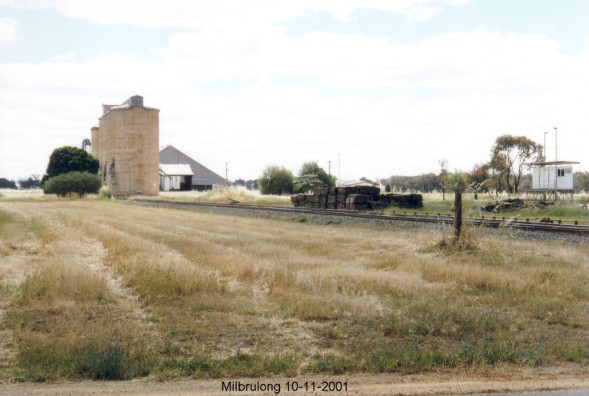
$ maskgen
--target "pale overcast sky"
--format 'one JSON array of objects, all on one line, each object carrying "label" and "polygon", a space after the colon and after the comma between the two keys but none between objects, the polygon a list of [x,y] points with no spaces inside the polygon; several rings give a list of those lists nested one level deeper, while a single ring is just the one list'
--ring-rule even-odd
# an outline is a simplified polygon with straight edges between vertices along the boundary
[{"label": "pale overcast sky", "polygon": [[558,159],[582,161],[579,170],[589,170],[589,0],[175,0],[0,0],[0,177],[16,179],[44,173],[51,150],[64,145],[80,146],[100,117],[102,104],[119,104],[132,95],[144,95],[145,105],[160,109],[160,145],[172,144],[222,176],[228,161],[230,180],[258,178],[267,164],[281,165],[297,174],[303,161],[316,161],[326,169],[332,160],[332,173],[344,179],[369,178],[439,172],[438,160],[447,158],[450,169],[470,170],[474,165],[488,160],[493,141],[502,134],[524,135],[542,144],[546,131],[548,160],[554,160],[554,127],[558,127]]}]

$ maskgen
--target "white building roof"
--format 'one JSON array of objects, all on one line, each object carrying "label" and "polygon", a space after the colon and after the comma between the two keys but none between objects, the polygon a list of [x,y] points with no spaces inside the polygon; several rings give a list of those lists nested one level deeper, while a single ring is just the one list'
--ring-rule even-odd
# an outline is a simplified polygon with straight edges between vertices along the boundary
[{"label": "white building roof", "polygon": [[544,166],[564,165],[567,165],[580,164],[580,162],[574,161],[551,161],[549,162],[543,161],[539,162],[535,162],[529,163],[529,165]]},{"label": "white building roof", "polygon": [[191,168],[189,164],[159,164],[160,171],[163,175],[172,176],[192,176],[194,175]]}]

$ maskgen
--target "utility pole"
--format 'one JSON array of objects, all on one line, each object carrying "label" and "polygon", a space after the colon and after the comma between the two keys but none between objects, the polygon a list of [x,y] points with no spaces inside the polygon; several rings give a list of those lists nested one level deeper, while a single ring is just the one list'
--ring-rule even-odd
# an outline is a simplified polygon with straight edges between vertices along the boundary
[{"label": "utility pole", "polygon": [[554,127],[555,133],[555,180],[555,203],[558,199],[557,191],[558,185],[558,166],[557,147],[557,127]]},{"label": "utility pole", "polygon": [[462,226],[462,192],[455,191],[455,196],[454,207],[455,211],[454,228],[454,233],[455,239],[457,242],[460,238]]},{"label": "utility pole", "polygon": [[228,183],[228,170],[229,172],[228,166],[228,162],[225,163],[226,167],[225,172],[226,173],[225,184],[227,187]]},{"label": "utility pole", "polygon": [[[544,183],[543,179],[545,179],[545,173],[547,176],[547,173],[543,172],[539,172],[538,180],[538,184],[539,188],[546,189],[550,187]],[[544,132],[544,140],[543,153],[543,157],[544,163],[548,162],[547,161],[546,152],[546,136],[549,132]],[[546,201],[546,192],[543,192],[543,201]],[[540,170],[544,170],[546,165],[547,164],[544,164]],[[549,180],[549,174],[548,176],[548,182]]]},{"label": "utility pole", "polygon": [[331,162],[333,161],[329,160],[328,161],[328,175],[331,176]]}]

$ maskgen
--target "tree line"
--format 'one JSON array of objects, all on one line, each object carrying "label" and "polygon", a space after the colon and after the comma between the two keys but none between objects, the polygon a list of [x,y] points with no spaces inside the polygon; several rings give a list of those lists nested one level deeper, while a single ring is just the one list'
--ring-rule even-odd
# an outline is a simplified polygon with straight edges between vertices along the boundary
[{"label": "tree line", "polygon": [[0,178],[0,188],[13,189],[21,188],[22,189],[28,189],[39,188],[41,185],[41,175],[33,174],[26,179],[22,178],[17,181],[4,178]]},{"label": "tree line", "polygon": [[[439,160],[440,168],[438,173],[431,172],[414,176],[394,175],[379,181],[384,185],[386,191],[399,192],[431,192],[438,191],[444,193],[451,190],[449,178],[459,172],[467,186],[466,190],[477,193],[500,192],[517,193],[522,190],[530,189],[532,184],[531,176],[528,172],[532,163],[544,161],[543,146],[524,136],[515,136],[506,134],[498,137],[491,149],[489,161],[477,164],[469,171],[448,172],[448,160]],[[258,181],[259,188],[263,194],[275,194],[307,192],[319,187],[333,187],[335,183],[335,177],[329,175],[315,162],[306,162],[302,167],[297,178],[283,167],[273,165],[266,168]],[[579,172],[574,172],[574,185],[577,190],[589,192],[589,171]]]},{"label": "tree line", "polygon": [[[514,193],[531,188],[532,181],[531,176],[528,172],[532,163],[544,161],[543,146],[536,143],[524,136],[501,135],[497,138],[491,150],[489,161],[477,164],[469,171],[461,172],[471,190],[475,190],[479,192],[504,192]],[[422,192],[445,191],[445,182],[448,176],[448,161],[440,160],[440,172],[423,174],[415,176],[399,176],[395,175],[380,181],[386,186],[387,190],[396,191],[417,191]],[[575,189],[589,192],[589,171],[578,171],[573,174]]]},{"label": "tree line", "polygon": [[97,176],[99,168],[99,161],[83,149],[71,146],[64,146],[54,150],[50,156],[49,161],[45,175],[41,179],[41,175],[32,175],[27,179],[19,179],[18,184],[14,181],[3,178],[0,178],[0,188],[8,188],[15,189],[19,187],[23,189],[38,188],[42,188],[46,194],[56,194],[62,196],[69,195],[75,193],[81,196],[88,193],[97,193],[102,185],[101,179]]},{"label": "tree line", "polygon": [[[475,165],[470,171],[462,172],[462,176],[472,190],[479,192],[506,192],[514,193],[531,187],[531,177],[529,173],[530,163],[544,161],[542,145],[536,143],[524,136],[501,135],[497,138],[492,148],[489,161]],[[76,192],[83,194],[97,191],[100,187],[99,179],[97,175],[99,161],[83,150],[75,147],[66,146],[54,150],[50,158],[46,173],[41,180],[40,175],[32,175],[27,179],[11,180],[0,177],[0,188],[34,188],[43,187],[46,193],[66,194]],[[249,189],[260,189],[263,194],[285,194],[308,192],[320,187],[334,187],[336,178],[329,174],[314,161],[304,163],[296,177],[286,168],[274,165],[267,166],[258,180],[248,180],[238,179],[231,184],[235,186],[244,186]],[[445,193],[449,175],[447,160],[439,160],[440,168],[439,173],[432,172],[414,176],[405,176],[395,175],[380,180],[385,186],[386,191],[401,192],[428,192],[439,191]],[[578,171],[573,174],[575,189],[589,193],[589,171]],[[86,185],[79,191],[70,191],[76,183]],[[71,172],[80,172],[84,175],[73,175],[73,185],[71,176],[61,176]],[[53,183],[45,184],[48,180],[60,176]]]}]

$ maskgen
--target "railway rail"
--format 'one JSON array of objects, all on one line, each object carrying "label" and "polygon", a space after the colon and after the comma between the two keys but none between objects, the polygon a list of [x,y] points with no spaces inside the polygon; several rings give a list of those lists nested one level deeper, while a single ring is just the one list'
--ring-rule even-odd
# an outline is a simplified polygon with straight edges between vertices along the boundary
[{"label": "railway rail", "polygon": [[[433,215],[401,210],[396,212],[362,212],[347,210],[316,209],[273,206],[250,205],[238,203],[211,203],[191,201],[180,201],[145,199],[136,199],[128,201],[134,204],[145,204],[152,206],[185,209],[194,209],[210,207],[237,209],[237,210],[271,212],[296,215],[333,216],[358,218],[363,219],[376,219],[393,222],[398,221],[427,223],[444,224],[450,225],[454,223],[454,217],[450,215],[437,214]],[[507,227],[519,230],[574,234],[589,237],[589,225],[558,221],[550,223],[545,219],[541,221],[529,219],[523,220],[517,220],[510,218],[493,216],[489,218],[483,217],[479,218],[465,217],[462,224],[493,228]]]}]

